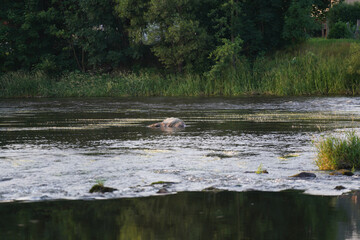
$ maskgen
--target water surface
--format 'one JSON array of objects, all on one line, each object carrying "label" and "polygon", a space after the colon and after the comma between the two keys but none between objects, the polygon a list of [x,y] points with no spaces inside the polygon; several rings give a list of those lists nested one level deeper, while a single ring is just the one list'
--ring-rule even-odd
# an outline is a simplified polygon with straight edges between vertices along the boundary
[{"label": "water surface", "polygon": [[[358,130],[360,118],[360,98],[335,97],[329,98],[253,98],[139,98],[101,99],[62,99],[0,100],[0,201],[27,200],[80,199],[138,197],[156,195],[159,189],[165,188],[171,193],[186,191],[200,191],[209,187],[240,192],[252,190],[269,191],[280,191],[289,189],[304,190],[307,194],[326,195],[340,195],[345,192],[359,189],[360,178],[356,175],[352,177],[331,176],[326,172],[319,172],[314,162],[315,150],[310,141],[324,134],[339,133],[347,129]],[[181,131],[163,131],[146,128],[148,124],[160,121],[167,117],[178,117],[186,121],[187,127]],[[98,181],[104,181],[106,186],[117,188],[116,192],[105,194],[88,194],[89,188]],[[288,177],[302,171],[314,172],[318,177],[310,180],[296,180]],[[266,169],[270,174],[247,173],[259,168]],[[346,188],[340,191],[333,189],[340,184]]]},{"label": "water surface", "polygon": [[201,192],[183,192],[172,195],[139,198],[86,201],[82,200],[70,201],[49,201],[20,203],[16,202],[0,204],[0,239],[125,239],[145,239],[149,240],[176,239],[202,239],[206,240],[225,239],[266,239],[287,240],[360,239],[360,206],[357,200],[360,195],[356,193],[335,197],[330,197],[307,195],[296,192],[221,192],[217,193]]}]

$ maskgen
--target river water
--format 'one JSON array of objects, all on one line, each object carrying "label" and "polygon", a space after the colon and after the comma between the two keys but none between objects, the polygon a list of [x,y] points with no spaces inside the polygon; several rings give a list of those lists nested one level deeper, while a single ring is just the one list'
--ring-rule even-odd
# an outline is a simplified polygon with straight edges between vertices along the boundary
[{"label": "river water", "polygon": [[[312,143],[322,135],[339,134],[346,129],[357,130],[360,119],[360,98],[178,98],[73,99],[0,100],[0,201],[20,200],[75,199],[133,197],[156,195],[158,190],[165,187],[170,193],[186,191],[199,191],[210,187],[239,192],[252,190],[269,191],[278,191],[291,189],[302,190],[306,193],[318,195],[339,195],[345,192],[359,189],[360,177],[332,177],[326,172],[319,172],[315,163],[316,153]],[[149,124],[160,121],[167,117],[177,117],[183,119],[188,126],[182,131],[164,131],[147,128]],[[100,181],[119,190],[109,194],[88,194],[92,185]],[[298,180],[288,177],[302,171],[314,172],[318,177],[311,180]],[[259,168],[268,170],[269,174],[254,174]],[[340,191],[333,189],[340,184],[346,188]],[[165,184],[153,184],[159,182]]]},{"label": "river water", "polygon": [[[139,239],[168,239],[173,230],[177,234],[175,239],[186,239],[185,233],[191,233],[194,239],[238,239],[251,239],[256,232],[266,234],[260,239],[317,239],[314,234],[291,236],[295,229],[289,228],[290,233],[282,238],[267,238],[272,224],[282,224],[271,220],[272,216],[282,212],[284,219],[295,221],[291,216],[298,216],[304,207],[307,211],[315,211],[314,215],[304,213],[303,227],[317,234],[324,234],[321,229],[328,226],[313,222],[313,218],[327,219],[340,228],[339,232],[328,232],[335,240],[359,236],[359,205],[356,194],[349,192],[360,189],[360,179],[358,171],[353,177],[339,176],[330,176],[328,172],[319,171],[315,163],[316,151],[311,142],[330,134],[341,135],[347,130],[359,131],[360,111],[360,97],[306,97],[298,98],[246,97],[240,98],[159,98],[75,99],[0,99],[0,203],[0,214],[12,224],[0,230],[6,239],[22,232],[26,235],[31,232],[34,239],[42,239],[45,229],[54,234],[54,226],[60,226],[61,217],[79,225],[91,216],[98,216],[97,220],[106,223],[107,219],[99,218],[99,211],[113,217],[108,211],[137,211],[139,219],[128,219],[126,214],[117,215],[119,226],[127,223],[131,225],[125,231],[131,231],[131,227],[138,227],[134,231],[142,234]],[[213,217],[212,225],[237,221],[238,230],[229,229],[219,238],[208,237],[211,232],[192,232],[185,227],[170,228],[168,217],[160,217],[150,224],[148,217],[156,214],[148,210],[148,205],[156,208],[161,216],[179,207],[183,216],[194,216],[201,213]],[[164,131],[148,128],[149,124],[160,121],[167,117],[177,117],[184,120],[188,127],[179,131]],[[106,186],[116,188],[116,192],[103,194],[89,194],[89,188],[98,182],[103,182]],[[107,228],[95,221],[81,236],[74,233],[73,237],[87,239],[85,235],[102,226],[101,234],[105,234]],[[265,217],[263,232],[254,225],[242,223],[256,216]],[[318,177],[311,179],[296,179],[289,177],[302,171],[313,172]],[[158,232],[147,232],[143,225],[160,224]],[[89,210],[74,213],[70,210],[85,204]],[[193,224],[191,219],[179,218],[173,225],[182,223]],[[208,188],[228,191],[217,193],[200,191]],[[292,214],[282,206],[287,204],[297,210]],[[207,212],[202,208],[203,204],[215,207]],[[164,188],[170,195],[163,196],[157,192]],[[258,169],[267,170],[269,174],[255,174]],[[119,239],[134,239],[121,235],[111,233]],[[288,193],[283,190],[297,190],[305,193]],[[64,208],[70,211],[69,216],[62,216]],[[344,190],[334,190],[339,185],[344,186]],[[190,203],[194,205],[194,210],[186,206]],[[274,211],[261,213],[270,207]],[[207,223],[204,218],[198,228]],[[260,208],[248,209],[255,204]]]}]

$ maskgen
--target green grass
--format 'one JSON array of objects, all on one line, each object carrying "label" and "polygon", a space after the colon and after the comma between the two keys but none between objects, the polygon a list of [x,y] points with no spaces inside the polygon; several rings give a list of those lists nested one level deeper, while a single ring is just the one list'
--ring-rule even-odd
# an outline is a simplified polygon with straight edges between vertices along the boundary
[{"label": "green grass", "polygon": [[[335,40],[313,39],[294,49],[276,53],[274,57],[266,60],[264,64],[267,69],[262,78],[262,83],[260,87],[260,92],[265,92],[274,95],[281,95],[279,96],[291,95],[356,95],[360,93],[358,83],[348,73],[348,67],[353,65],[358,70],[360,70],[359,66],[356,65],[356,61],[360,58],[360,52],[356,50],[360,43],[353,40]],[[351,61],[351,57],[356,59]]]},{"label": "green grass", "polygon": [[319,95],[360,95],[360,41],[344,39],[311,39],[305,43],[299,46],[280,51],[270,55],[256,59],[252,65],[243,59],[236,69],[230,69],[215,76],[192,74],[163,74],[154,71],[148,72],[144,70],[137,73],[124,73],[120,72],[108,74],[94,74],[74,72],[65,74],[56,78],[51,78],[40,72],[33,73],[15,72],[0,75],[0,97],[110,97],[133,96],[236,96],[256,94],[284,96]]},{"label": "green grass", "polygon": [[320,170],[327,170],[350,169],[360,169],[360,139],[358,135],[353,131],[346,133],[344,137],[338,137],[332,136],[324,137],[314,143],[317,150],[317,157],[315,162]]}]

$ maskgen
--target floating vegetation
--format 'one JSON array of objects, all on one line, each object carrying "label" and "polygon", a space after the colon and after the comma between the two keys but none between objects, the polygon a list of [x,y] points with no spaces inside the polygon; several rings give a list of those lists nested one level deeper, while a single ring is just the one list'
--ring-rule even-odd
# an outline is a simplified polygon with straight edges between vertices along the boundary
[{"label": "floating vegetation", "polygon": [[326,111],[318,112],[285,112],[280,110],[278,111],[265,112],[253,113],[246,113],[236,114],[228,112],[217,114],[213,114],[210,116],[192,117],[190,118],[195,120],[200,119],[204,122],[218,122],[225,121],[227,122],[232,121],[236,122],[237,121],[263,122],[305,122],[310,121],[312,122],[316,120],[322,121],[326,121],[335,120],[342,121],[340,120],[348,121],[349,117],[354,121],[360,121],[360,116],[356,113],[350,116],[348,112],[324,112]]},{"label": "floating vegetation", "polygon": [[154,182],[149,185],[171,185],[176,183],[174,182],[160,181],[156,181],[158,182]]},{"label": "floating vegetation", "polygon": [[300,155],[301,154],[292,153],[294,154],[289,154],[278,157],[278,159],[283,160],[288,160],[295,157],[299,157]]},{"label": "floating vegetation", "polygon": [[255,173],[258,174],[268,174],[268,171],[264,169],[263,170],[263,166],[262,163],[261,163]]}]

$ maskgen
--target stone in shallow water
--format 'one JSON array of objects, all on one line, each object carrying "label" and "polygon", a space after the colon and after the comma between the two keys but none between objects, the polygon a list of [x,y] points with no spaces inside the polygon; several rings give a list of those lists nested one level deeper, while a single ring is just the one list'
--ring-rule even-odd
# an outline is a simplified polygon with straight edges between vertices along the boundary
[{"label": "stone in shallow water", "polygon": [[160,194],[166,194],[170,192],[165,188],[162,188],[158,190],[157,193]]},{"label": "stone in shallow water", "polygon": [[270,173],[266,170],[262,170],[258,171],[245,171],[245,173],[249,173],[264,174],[268,174]]},{"label": "stone in shallow water", "polygon": [[117,190],[117,189],[109,187],[106,187],[101,184],[97,184],[93,186],[89,191],[89,193],[93,193],[98,192],[103,193],[108,192],[112,192]]},{"label": "stone in shallow water", "polygon": [[303,172],[290,176],[292,178],[316,178],[316,175],[313,173],[306,172]]},{"label": "stone in shallow water", "polygon": [[178,118],[167,118],[161,122],[157,123],[156,123],[149,125],[149,127],[154,128],[184,128],[186,126],[183,120],[182,120]]},{"label": "stone in shallow water", "polygon": [[337,186],[333,189],[338,190],[343,190],[347,188],[341,185],[338,186]]},{"label": "stone in shallow water", "polygon": [[225,190],[214,187],[209,187],[204,189],[201,191],[206,192],[216,192],[214,193],[219,192],[223,192],[228,190]]},{"label": "stone in shallow water", "polygon": [[334,176],[339,175],[352,176],[355,174],[349,170],[343,169],[341,169],[330,173],[330,175],[336,175]]}]

